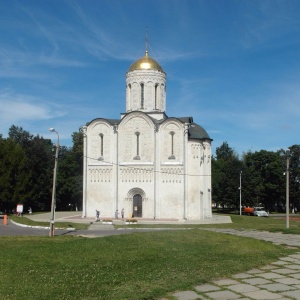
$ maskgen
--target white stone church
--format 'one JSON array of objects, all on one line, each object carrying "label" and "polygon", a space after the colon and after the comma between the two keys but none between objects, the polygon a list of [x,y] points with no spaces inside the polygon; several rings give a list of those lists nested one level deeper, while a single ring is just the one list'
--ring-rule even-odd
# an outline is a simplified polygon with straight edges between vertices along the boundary
[{"label": "white stone church", "polygon": [[200,220],[212,217],[211,198],[211,139],[205,130],[199,125],[193,122],[193,117],[167,117],[166,112],[166,74],[158,62],[151,58],[146,50],[145,56],[133,63],[126,74],[126,113],[121,113],[121,119],[96,118],[81,128],[84,135],[84,167],[83,190],[83,217],[94,217],[96,209],[100,211],[100,217],[114,218],[116,209],[120,213],[124,208],[126,219],[130,217],[148,219],[187,220]]}]

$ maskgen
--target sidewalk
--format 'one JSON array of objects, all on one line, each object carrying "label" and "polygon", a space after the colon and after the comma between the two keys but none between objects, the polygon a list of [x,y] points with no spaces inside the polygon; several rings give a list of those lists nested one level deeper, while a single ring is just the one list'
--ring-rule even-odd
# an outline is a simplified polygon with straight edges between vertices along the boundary
[{"label": "sidewalk", "polygon": [[[293,247],[299,248],[299,252],[295,254],[280,258],[279,260],[269,265],[264,266],[260,268],[250,270],[244,273],[236,274],[229,278],[217,280],[203,285],[195,286],[193,290],[178,292],[171,295],[172,299],[181,300],[211,299],[218,300],[245,299],[293,299],[300,300],[300,236],[296,235],[255,231],[241,231],[229,229],[203,229],[218,232],[222,232],[228,234],[251,237],[257,239],[269,241],[275,244],[284,244]],[[170,298],[162,298],[159,300],[166,300]]]},{"label": "sidewalk", "polygon": [[[58,222],[64,222],[85,223],[89,223],[95,221],[95,218],[91,218],[87,219],[88,218],[82,218],[82,213],[79,211],[65,211],[61,212],[57,211],[55,213],[55,221]],[[47,222],[49,221],[51,217],[51,213],[49,212],[45,213],[31,214],[27,214],[23,216],[27,218],[37,222]]]},{"label": "sidewalk", "polygon": [[[200,220],[187,220],[165,219],[153,219],[137,218],[139,224],[175,224],[173,225],[180,224],[209,224],[232,223],[230,216],[213,215],[212,218]],[[86,218],[82,218],[82,212],[78,211],[67,211],[61,212],[57,211],[59,212],[55,212],[55,222],[70,222],[79,223],[90,224],[95,222],[95,217]],[[32,214],[33,215],[28,214],[24,215],[26,217],[34,221],[48,222],[50,219],[50,212],[46,212],[48,213]],[[119,224],[123,221],[120,218],[116,220],[113,218],[109,218],[111,219]],[[107,217],[103,217],[104,219],[108,219]],[[101,220],[101,215],[100,218]]]}]

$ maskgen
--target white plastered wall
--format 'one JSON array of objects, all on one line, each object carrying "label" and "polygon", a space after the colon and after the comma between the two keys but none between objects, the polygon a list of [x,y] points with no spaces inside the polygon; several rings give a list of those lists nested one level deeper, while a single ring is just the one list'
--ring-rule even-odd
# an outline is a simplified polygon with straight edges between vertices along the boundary
[{"label": "white plastered wall", "polygon": [[[112,215],[114,192],[113,194],[115,184],[113,170],[115,161],[114,160],[114,136],[113,127],[104,120],[99,119],[94,121],[88,126],[86,134],[87,134],[87,164],[86,181],[87,191],[86,195],[87,199],[86,206],[87,216],[95,216],[95,210],[100,210],[101,216],[112,217]],[[100,134],[102,136],[102,142]]]}]

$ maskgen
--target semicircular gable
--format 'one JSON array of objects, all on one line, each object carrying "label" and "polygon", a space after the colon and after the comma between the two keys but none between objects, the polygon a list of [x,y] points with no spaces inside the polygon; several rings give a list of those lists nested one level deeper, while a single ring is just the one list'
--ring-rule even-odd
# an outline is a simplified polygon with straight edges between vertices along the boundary
[{"label": "semicircular gable", "polygon": [[[154,126],[152,119],[150,118],[145,114],[141,112],[136,111],[129,113],[125,116],[124,116],[119,125],[119,129],[125,128],[127,123],[132,121],[134,118],[135,120],[133,121],[139,123],[138,122],[138,119],[144,120],[150,127]],[[138,127],[138,124],[137,125]]]},{"label": "semicircular gable", "polygon": [[175,118],[170,118],[166,120],[161,124],[161,129],[164,130],[171,130],[173,129],[178,130],[182,130],[183,128],[183,123],[177,119]]},{"label": "semicircular gable", "polygon": [[88,132],[89,164],[97,164],[103,161],[109,162],[112,161],[113,145],[113,141],[112,137],[113,133],[112,125],[107,122],[103,120],[98,120],[89,125]]},{"label": "semicircular gable", "polygon": [[183,160],[183,144],[184,130],[183,123],[179,120],[175,118],[170,118],[163,123],[160,128],[160,134],[162,143],[162,147],[160,148],[162,160],[164,163],[170,163],[179,162]]},{"label": "semicircular gable", "polygon": [[137,112],[133,112],[126,115],[122,120],[118,128],[119,146],[120,151],[119,154],[119,158],[121,162],[130,162],[134,161],[145,162],[149,162],[153,161],[154,150],[154,123],[148,116],[143,113]]},{"label": "semicircular gable", "polygon": [[96,122],[90,125],[89,127],[89,131],[94,132],[92,131],[99,130],[101,128],[111,129],[111,125],[107,122],[100,121],[96,121]]}]

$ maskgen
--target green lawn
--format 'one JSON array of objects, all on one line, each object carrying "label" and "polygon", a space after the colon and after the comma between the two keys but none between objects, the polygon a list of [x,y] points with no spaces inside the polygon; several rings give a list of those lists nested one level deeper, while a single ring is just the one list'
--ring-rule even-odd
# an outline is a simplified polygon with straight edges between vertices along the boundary
[{"label": "green lawn", "polygon": [[[207,282],[213,279],[224,277],[275,261],[279,257],[295,252],[297,250],[271,244],[272,243],[218,233],[199,230],[199,228],[188,230],[160,231],[152,232],[134,233],[126,235],[105,237],[92,239],[80,237],[67,236],[43,237],[0,237],[1,256],[0,265],[1,270],[0,281],[0,299],[105,299],[112,300],[157,299],[175,291],[189,289],[196,285]],[[221,227],[235,226],[241,228],[252,222],[252,218],[234,216],[235,225],[227,224]],[[265,224],[267,219],[253,218],[255,224]]]},{"label": "green lawn", "polygon": [[123,225],[115,226],[119,228],[124,227],[144,228],[148,227],[165,228],[201,228],[205,227],[224,228],[228,228],[240,230],[263,230],[273,232],[280,232],[292,234],[300,234],[300,214],[290,216],[290,228],[286,230],[286,222],[285,215],[274,217],[266,217],[242,216],[232,214],[234,215],[228,215],[232,218],[232,223],[226,224],[212,224],[202,225],[196,224],[190,225],[192,224],[172,225],[167,224],[163,225],[162,224],[152,225],[145,225],[137,223],[136,225]]},{"label": "green lawn", "polygon": [[231,224],[214,224],[213,226],[209,225],[204,225],[209,227],[224,228],[229,228],[243,230],[263,230],[273,232],[280,232],[292,234],[300,234],[300,215],[290,215],[289,228],[290,229],[286,229],[286,219],[284,213],[280,216],[272,217],[260,217],[248,216],[230,215],[232,222]]}]

